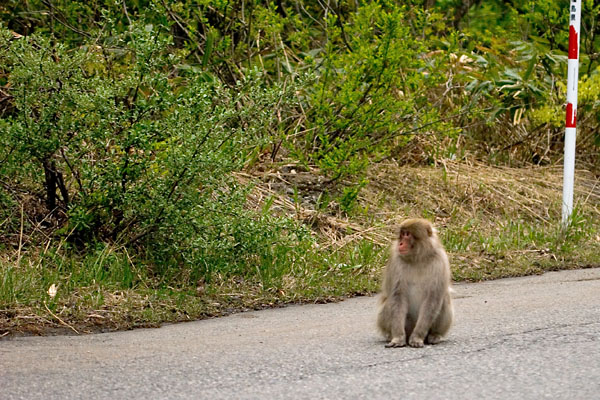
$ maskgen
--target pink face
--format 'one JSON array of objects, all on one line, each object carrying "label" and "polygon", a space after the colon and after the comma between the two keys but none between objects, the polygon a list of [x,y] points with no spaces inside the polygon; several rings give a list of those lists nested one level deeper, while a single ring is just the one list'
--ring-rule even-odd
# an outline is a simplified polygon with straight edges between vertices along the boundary
[{"label": "pink face", "polygon": [[404,255],[406,255],[410,253],[413,247],[414,239],[413,235],[410,232],[406,231],[401,231],[399,236],[398,245],[398,250],[399,254]]}]

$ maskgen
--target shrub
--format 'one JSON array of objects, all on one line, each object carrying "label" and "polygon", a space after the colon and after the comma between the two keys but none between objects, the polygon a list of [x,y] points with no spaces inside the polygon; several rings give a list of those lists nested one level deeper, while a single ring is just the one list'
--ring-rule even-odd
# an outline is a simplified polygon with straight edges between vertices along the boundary
[{"label": "shrub", "polygon": [[177,58],[168,52],[169,35],[148,25],[134,24],[127,33],[111,36],[101,45],[89,44],[73,49],[37,35],[14,40],[7,30],[2,30],[1,55],[14,107],[1,121],[0,142],[7,145],[0,150],[1,172],[15,185],[44,199],[45,214],[31,218],[51,220],[60,228],[53,233],[82,248],[96,241],[115,243],[140,250],[153,261],[206,266],[205,272],[212,270],[217,259],[223,265],[235,264],[236,268],[252,269],[279,251],[274,243],[283,246],[288,238],[295,241],[304,232],[290,221],[252,212],[245,205],[248,186],[239,183],[231,172],[241,169],[252,153],[269,141],[271,132],[277,132],[281,116],[294,106],[294,86],[267,85],[261,73],[253,71],[232,87],[225,87],[199,71],[180,70]]}]

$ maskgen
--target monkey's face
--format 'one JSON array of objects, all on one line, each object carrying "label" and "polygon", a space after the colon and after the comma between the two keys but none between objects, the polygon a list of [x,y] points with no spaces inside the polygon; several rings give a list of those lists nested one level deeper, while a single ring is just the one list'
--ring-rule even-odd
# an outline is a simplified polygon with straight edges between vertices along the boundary
[{"label": "monkey's face", "polygon": [[398,244],[398,253],[401,255],[406,255],[410,254],[414,246],[415,239],[413,235],[409,231],[405,230],[401,230],[399,235]]},{"label": "monkey's face", "polygon": [[433,227],[429,221],[422,219],[410,219],[403,222],[400,226],[396,250],[398,255],[406,262],[412,262],[416,259],[419,260],[433,248],[434,240],[435,239]]}]

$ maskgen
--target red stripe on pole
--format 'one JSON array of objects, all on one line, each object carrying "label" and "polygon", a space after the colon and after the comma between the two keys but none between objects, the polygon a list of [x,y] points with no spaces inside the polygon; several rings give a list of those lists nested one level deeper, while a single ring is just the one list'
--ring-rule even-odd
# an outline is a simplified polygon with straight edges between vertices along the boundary
[{"label": "red stripe on pole", "polygon": [[578,57],[578,34],[575,30],[574,26],[570,24],[569,45],[568,58],[571,59],[577,59]]},{"label": "red stripe on pole", "polygon": [[569,128],[575,128],[576,126],[576,110],[573,105],[572,103],[567,103],[566,116],[566,127]]}]

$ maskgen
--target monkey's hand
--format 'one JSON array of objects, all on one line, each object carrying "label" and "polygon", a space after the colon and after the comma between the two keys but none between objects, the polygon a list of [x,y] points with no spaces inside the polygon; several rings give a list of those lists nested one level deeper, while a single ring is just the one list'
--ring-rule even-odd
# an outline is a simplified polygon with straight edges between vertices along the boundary
[{"label": "monkey's hand", "polygon": [[403,338],[395,337],[388,343],[384,346],[387,348],[405,347],[406,346],[406,342],[405,338]]},{"label": "monkey's hand", "polygon": [[424,339],[415,335],[411,335],[410,339],[409,340],[409,346],[413,347],[414,348],[422,348],[424,345]]}]

